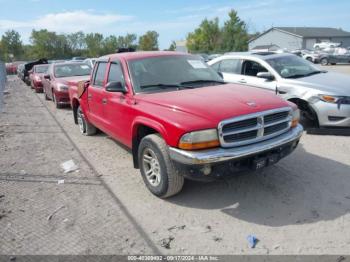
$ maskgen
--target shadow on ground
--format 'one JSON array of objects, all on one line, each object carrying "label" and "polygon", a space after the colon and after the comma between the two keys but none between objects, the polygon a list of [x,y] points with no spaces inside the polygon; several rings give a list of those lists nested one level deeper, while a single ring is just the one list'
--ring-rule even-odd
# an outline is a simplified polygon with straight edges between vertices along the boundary
[{"label": "shadow on ground", "polygon": [[247,222],[275,227],[298,224],[313,223],[320,221],[336,219],[350,212],[350,166],[306,152],[301,145],[294,153],[274,166],[268,168],[259,173],[249,172],[234,176],[228,179],[211,183],[202,183],[190,181],[186,181],[184,190],[177,196],[169,200],[178,205],[199,209],[218,210],[230,216]]}]

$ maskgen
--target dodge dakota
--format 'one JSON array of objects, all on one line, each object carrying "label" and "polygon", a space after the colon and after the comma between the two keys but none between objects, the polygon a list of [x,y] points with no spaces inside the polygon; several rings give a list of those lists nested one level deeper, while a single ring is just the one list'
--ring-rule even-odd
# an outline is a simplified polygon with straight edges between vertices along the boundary
[{"label": "dodge dakota", "polygon": [[221,170],[228,169],[230,173],[247,169],[258,169],[274,164],[297,148],[303,129],[299,122],[299,111],[295,105],[267,91],[236,84],[224,84],[221,77],[197,56],[173,52],[132,52],[109,55],[97,59],[89,82],[79,85],[78,96],[72,96],[72,104],[75,123],[78,124],[81,133],[88,136],[95,134],[98,128],[130,149],[132,153],[134,167],[140,169],[142,177],[148,189],[155,195],[162,198],[170,197],[181,191],[185,178],[200,180],[212,180],[224,174]]}]

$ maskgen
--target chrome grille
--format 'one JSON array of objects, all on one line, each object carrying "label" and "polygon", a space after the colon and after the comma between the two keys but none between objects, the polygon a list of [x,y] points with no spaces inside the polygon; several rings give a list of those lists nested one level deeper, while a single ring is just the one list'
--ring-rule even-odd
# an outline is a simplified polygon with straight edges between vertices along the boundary
[{"label": "chrome grille", "polygon": [[218,129],[220,142],[222,147],[232,147],[250,144],[266,140],[279,135],[289,130],[291,125],[292,116],[291,115],[291,108],[287,107],[247,115],[225,120],[219,123]]}]

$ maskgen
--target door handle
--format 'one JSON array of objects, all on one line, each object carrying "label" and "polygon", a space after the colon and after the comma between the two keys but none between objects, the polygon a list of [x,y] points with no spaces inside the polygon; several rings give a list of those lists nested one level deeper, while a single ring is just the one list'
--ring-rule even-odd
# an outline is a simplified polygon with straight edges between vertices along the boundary
[{"label": "door handle", "polygon": [[247,83],[245,79],[242,79],[237,82],[241,83]]},{"label": "door handle", "polygon": [[102,99],[102,104],[105,104],[103,105],[107,104],[107,99],[105,98]]},{"label": "door handle", "polygon": [[88,94],[88,100],[91,100],[92,99],[92,95],[90,94]]}]

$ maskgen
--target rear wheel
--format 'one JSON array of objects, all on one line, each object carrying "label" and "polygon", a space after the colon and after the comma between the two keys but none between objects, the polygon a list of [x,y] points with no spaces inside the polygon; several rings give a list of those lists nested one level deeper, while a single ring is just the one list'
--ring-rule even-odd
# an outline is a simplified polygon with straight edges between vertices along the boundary
[{"label": "rear wheel", "polygon": [[80,105],[77,110],[77,120],[79,128],[81,134],[87,136],[91,136],[95,134],[96,134],[97,130],[96,127],[95,127],[87,121],[80,107]]},{"label": "rear wheel", "polygon": [[329,64],[327,63],[329,63],[327,58],[322,58],[320,62],[321,62],[321,65],[325,66]]},{"label": "rear wheel", "polygon": [[138,153],[138,159],[140,164],[140,168],[143,179],[148,189],[155,195],[161,198],[166,198],[175,195],[180,192],[183,186],[184,182],[184,178],[174,166],[172,161],[169,156],[168,152],[168,148],[164,140],[158,135],[153,134],[147,136],[143,138],[139,146]]}]

